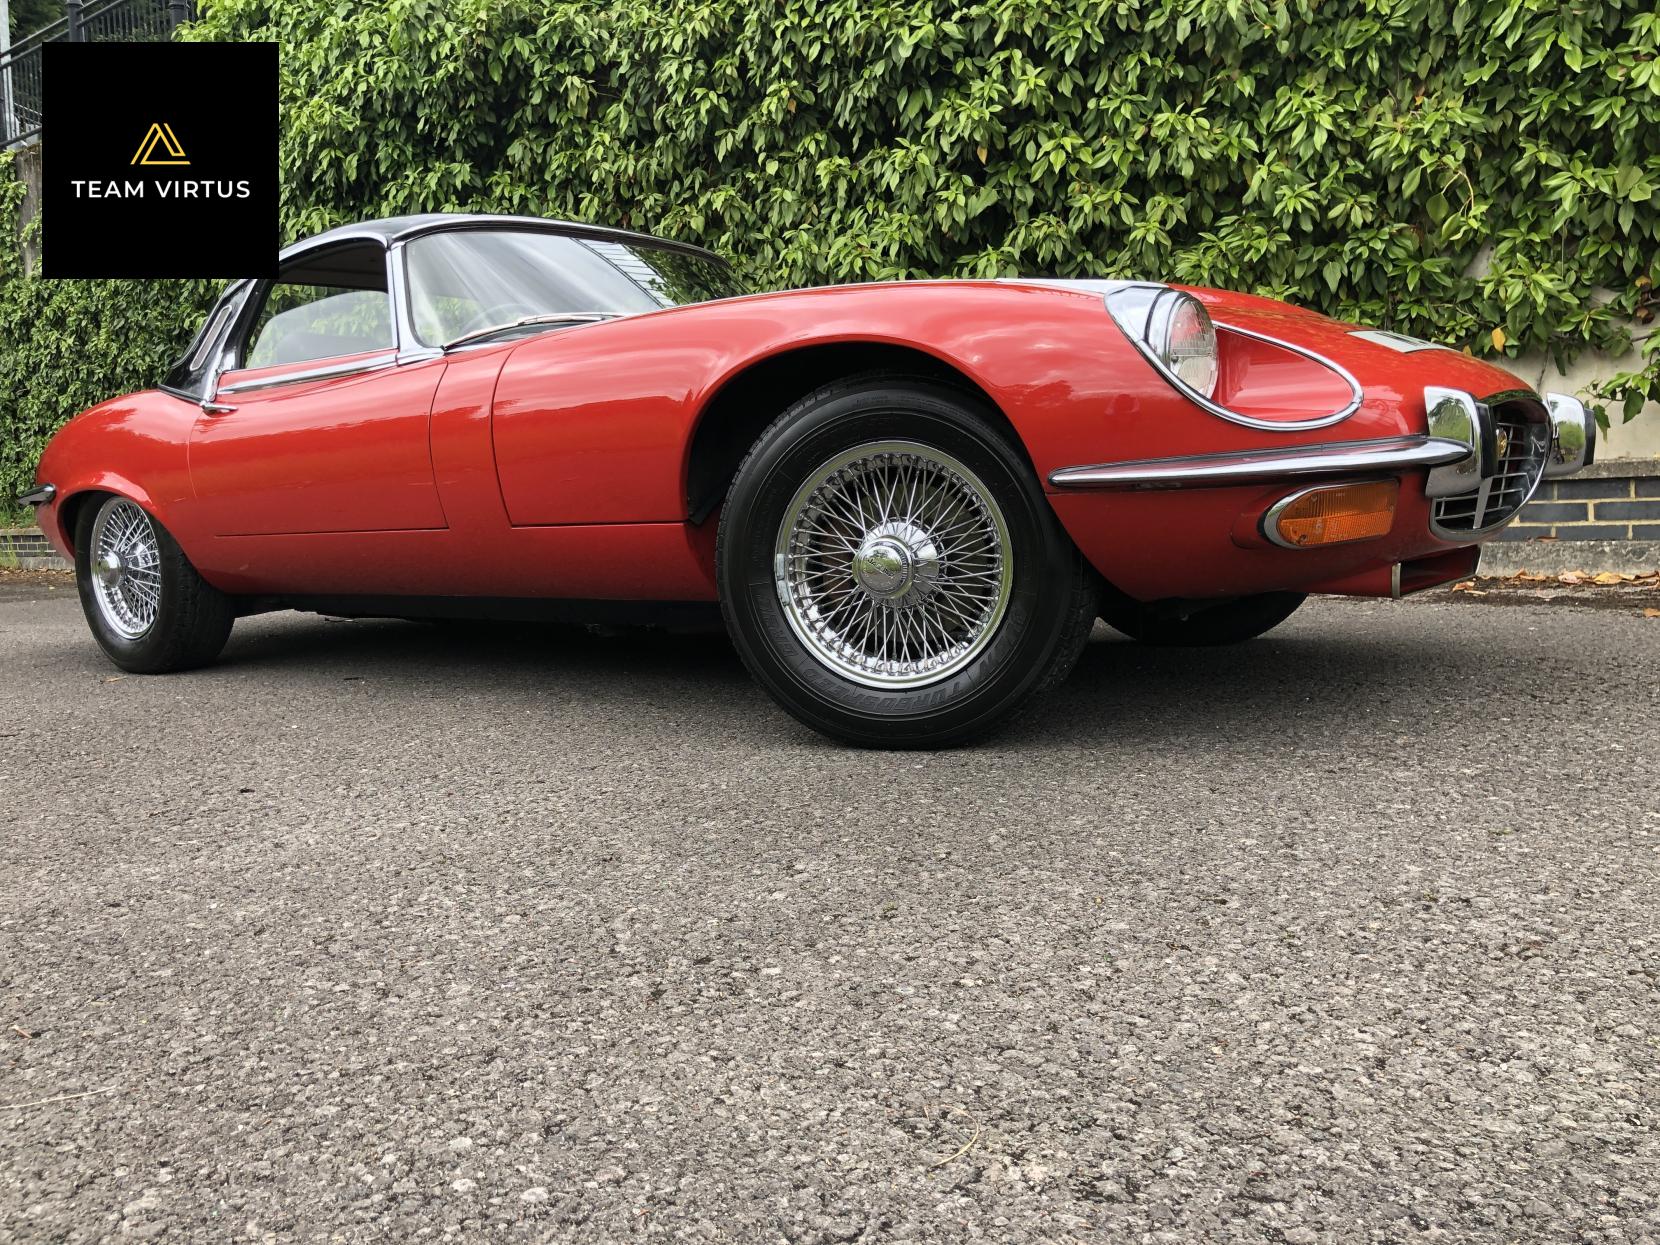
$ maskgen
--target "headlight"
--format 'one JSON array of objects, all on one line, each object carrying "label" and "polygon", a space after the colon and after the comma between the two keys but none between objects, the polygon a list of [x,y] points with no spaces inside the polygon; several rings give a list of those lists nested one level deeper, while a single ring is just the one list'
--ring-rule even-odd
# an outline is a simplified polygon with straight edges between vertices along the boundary
[{"label": "headlight", "polygon": [[1179,380],[1207,398],[1213,396],[1219,371],[1216,334],[1208,313],[1197,299],[1180,291],[1167,290],[1156,300],[1150,313],[1146,340],[1149,346]]},{"label": "headlight", "polygon": [[[1072,282],[1091,291],[1102,289],[1106,308],[1127,340],[1160,377],[1192,404],[1217,417],[1247,427],[1279,431],[1295,431],[1324,427],[1344,420],[1358,410],[1364,397],[1358,380],[1338,363],[1304,346],[1235,324],[1214,325],[1204,304],[1193,295],[1160,283],[1137,281]],[[1228,356],[1228,384],[1221,386],[1222,352]]]},{"label": "headlight", "polygon": [[1106,304],[1126,336],[1174,381],[1208,401],[1214,396],[1219,372],[1216,332],[1206,309],[1194,296],[1168,287],[1145,284],[1127,284],[1110,292]]}]

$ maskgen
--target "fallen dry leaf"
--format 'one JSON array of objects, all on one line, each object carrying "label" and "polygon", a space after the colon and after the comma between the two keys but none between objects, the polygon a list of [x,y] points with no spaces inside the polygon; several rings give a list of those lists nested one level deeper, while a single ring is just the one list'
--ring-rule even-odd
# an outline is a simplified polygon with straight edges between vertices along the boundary
[{"label": "fallen dry leaf", "polygon": [[1612,572],[1604,572],[1597,574],[1592,581],[1596,585],[1608,586],[1620,584],[1631,577]]},{"label": "fallen dry leaf", "polygon": [[109,684],[121,681],[126,677],[123,675],[105,676],[100,679],[101,683]]},{"label": "fallen dry leaf", "polygon": [[1642,612],[1643,617],[1652,619],[1656,618],[1660,618],[1660,609],[1650,608],[1645,608]]},{"label": "fallen dry leaf", "polygon": [[1559,582],[1570,584],[1576,584],[1584,582],[1587,577],[1584,572],[1576,571],[1569,571],[1561,574],[1558,577]]},{"label": "fallen dry leaf", "polygon": [[1473,592],[1475,589],[1475,580],[1466,580],[1454,584],[1451,590],[1455,592]]}]

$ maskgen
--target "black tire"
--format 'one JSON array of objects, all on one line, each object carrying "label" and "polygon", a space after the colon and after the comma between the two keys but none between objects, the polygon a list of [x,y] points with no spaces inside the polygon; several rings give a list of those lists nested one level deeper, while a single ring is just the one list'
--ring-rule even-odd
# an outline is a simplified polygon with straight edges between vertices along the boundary
[{"label": "black tire", "polygon": [[157,593],[152,616],[139,634],[124,634],[113,618],[113,608],[101,603],[95,565],[94,534],[102,514],[122,505],[132,509],[135,503],[113,496],[88,500],[78,511],[75,536],[77,585],[83,609],[94,638],[113,663],[127,672],[149,674],[182,670],[212,662],[223,649],[237,614],[232,600],[203,580],[164,527],[153,516],[145,515],[154,544],[141,560],[151,573],[145,580]]},{"label": "black tire", "polygon": [[[849,379],[817,390],[794,404],[761,435],[739,468],[722,510],[717,543],[717,578],[729,635],[750,672],[790,714],[824,734],[860,746],[903,748],[952,746],[981,734],[1007,719],[1027,698],[1056,684],[1071,670],[1088,638],[1098,609],[1099,580],[1061,528],[1026,461],[997,413],[975,395],[933,382],[886,373]],[[967,468],[1003,523],[1008,553],[1002,614],[951,660],[963,662],[913,687],[871,686],[846,676],[808,648],[780,597],[774,564],[786,515],[808,481],[838,457],[884,441],[904,441]],[[961,564],[942,551],[938,584],[950,585]]]},{"label": "black tire", "polygon": [[1164,608],[1145,605],[1123,597],[1110,597],[1102,602],[1101,620],[1113,629],[1134,640],[1151,646],[1194,647],[1223,645],[1244,641],[1264,634],[1290,617],[1306,599],[1306,593],[1274,592],[1241,597],[1212,604],[1193,602],[1191,612],[1183,613]]}]

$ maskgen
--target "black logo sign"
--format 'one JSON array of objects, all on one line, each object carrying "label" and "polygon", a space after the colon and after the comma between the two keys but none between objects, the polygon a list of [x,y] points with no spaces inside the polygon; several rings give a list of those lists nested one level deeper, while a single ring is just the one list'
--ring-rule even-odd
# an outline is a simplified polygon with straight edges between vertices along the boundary
[{"label": "black logo sign", "polygon": [[87,278],[274,277],[279,244],[277,208],[278,50],[275,43],[51,43],[43,47],[42,222],[42,275],[49,277]]}]

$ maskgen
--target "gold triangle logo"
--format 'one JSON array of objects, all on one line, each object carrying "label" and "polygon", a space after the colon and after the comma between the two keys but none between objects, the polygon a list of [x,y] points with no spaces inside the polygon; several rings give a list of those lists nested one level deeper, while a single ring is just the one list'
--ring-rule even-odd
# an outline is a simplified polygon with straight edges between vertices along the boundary
[{"label": "gold triangle logo", "polygon": [[[181,145],[168,124],[158,122],[151,125],[130,163],[134,165],[186,165],[190,163]],[[168,158],[157,158],[155,152],[159,144]]]}]

